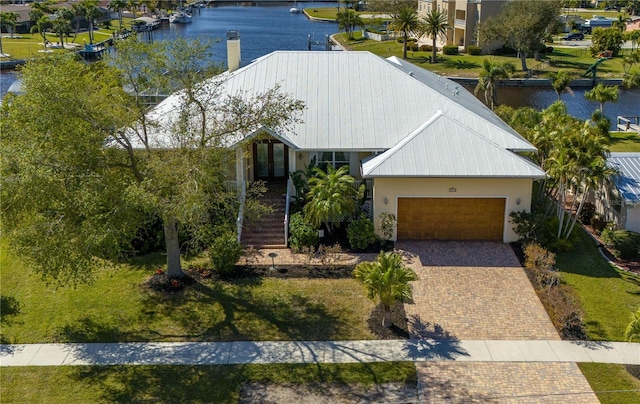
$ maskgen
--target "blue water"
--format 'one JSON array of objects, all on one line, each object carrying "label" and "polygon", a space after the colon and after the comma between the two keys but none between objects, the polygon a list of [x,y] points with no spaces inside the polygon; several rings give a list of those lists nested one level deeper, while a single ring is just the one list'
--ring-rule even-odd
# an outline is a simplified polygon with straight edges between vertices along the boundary
[{"label": "blue water", "polygon": [[[338,32],[337,24],[328,22],[312,22],[303,14],[293,14],[288,11],[294,3],[282,5],[246,6],[224,6],[198,9],[193,13],[192,24],[168,24],[162,29],[153,31],[153,41],[169,40],[177,36],[217,40],[221,41],[214,46],[214,61],[226,64],[226,32],[230,30],[239,30],[243,65],[276,50],[307,50],[309,35],[312,41],[319,41],[324,43],[326,35],[331,35]],[[17,76],[14,72],[1,72],[0,77],[0,99],[5,95],[10,85],[15,81]],[[327,7],[337,6],[337,2],[320,2],[298,3],[304,8]],[[324,50],[324,46],[313,45],[312,50]]]},{"label": "blue water", "polygon": [[[293,14],[288,11],[293,3],[282,5],[248,6],[222,6],[195,10],[191,24],[170,24],[163,29],[152,32],[154,41],[169,40],[177,36],[221,40],[214,47],[214,60],[226,64],[226,32],[230,30],[238,30],[240,35],[242,62],[246,63],[276,50],[308,50],[308,36],[314,41],[325,42],[325,36],[336,33],[338,29],[336,23],[314,22],[307,19],[304,14]],[[515,107],[528,106],[543,110],[558,98],[552,88],[498,88],[498,103]],[[605,103],[605,112],[615,126],[616,115],[635,116],[640,114],[640,89],[621,90],[618,103]],[[587,119],[599,104],[587,101],[584,97],[584,92],[588,89],[574,89],[574,95],[565,94],[561,97],[567,104],[569,113],[581,119]],[[0,78],[0,97],[3,97],[11,83],[16,79],[15,73],[1,73]],[[317,7],[335,7],[338,2],[315,2],[307,3],[299,2],[299,6],[310,9]],[[315,45],[312,49],[322,51],[325,47]],[[479,93],[479,98],[483,100],[483,95]]]}]

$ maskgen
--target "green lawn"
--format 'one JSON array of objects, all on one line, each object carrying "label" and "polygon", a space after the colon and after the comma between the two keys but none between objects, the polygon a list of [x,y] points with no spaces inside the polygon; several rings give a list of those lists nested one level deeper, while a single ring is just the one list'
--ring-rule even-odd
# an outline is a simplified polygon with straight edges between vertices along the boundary
[{"label": "green lawn", "polygon": [[415,386],[416,376],[414,363],[373,363],[367,364],[260,365],[196,366],[133,366],[35,367],[3,368],[0,377],[3,402],[61,403],[66,402],[98,403],[125,402],[147,402],[234,403],[238,400],[242,383],[249,382],[302,384],[306,383],[357,384],[371,385],[375,383],[402,382]]},{"label": "green lawn", "polygon": [[572,286],[580,300],[585,313],[585,321],[588,335],[591,340],[598,340],[621,341],[626,327],[630,320],[630,316],[640,305],[640,277],[614,268],[607,263],[599,254],[594,243],[582,229],[576,229],[579,233],[579,241],[572,252],[557,253],[557,267],[561,272],[562,279],[568,284]]},{"label": "green lawn", "polygon": [[[407,60],[421,67],[445,76],[477,77],[482,68],[483,60],[487,58],[497,62],[512,62],[517,69],[513,77],[525,77],[525,73],[521,69],[521,63],[518,57],[512,56],[469,55],[465,54],[455,55],[445,55],[438,53],[438,63],[430,65],[431,52],[412,51],[408,49]],[[596,60],[587,49],[583,49],[568,47],[561,48],[551,44],[547,45],[554,47],[554,51],[550,54],[543,55],[542,60],[536,61],[533,57],[527,58],[527,67],[533,70],[534,75],[543,76],[547,73],[557,71],[561,69],[571,71],[579,78]],[[396,56],[401,58],[403,54],[402,45],[395,40],[380,42],[369,39],[363,39],[359,30],[353,40],[348,40],[346,34],[343,33],[336,35],[336,39],[347,48],[351,50],[369,51],[382,57]],[[622,56],[601,63],[598,67],[598,77],[621,77],[623,73]]]},{"label": "green lawn", "polygon": [[637,133],[633,132],[610,132],[611,137],[609,141],[610,145],[610,152],[640,152],[640,137]]},{"label": "green lawn", "polygon": [[589,382],[592,388],[596,393],[598,398],[602,404],[635,404],[640,402],[640,379],[633,377],[626,369],[624,365],[589,363],[582,363],[578,365]]},{"label": "green lawn", "polygon": [[[36,32],[32,34],[15,34],[13,39],[3,35],[2,42],[3,52],[9,54],[11,59],[27,59],[39,57],[50,53],[39,52],[45,50],[42,36]],[[119,24],[117,20],[113,20],[110,28],[97,27],[94,30],[94,42],[100,42],[112,37],[115,30],[119,28]],[[73,33],[67,38],[65,38],[65,43],[74,43],[81,46],[85,43],[90,43],[88,31],[83,31],[78,34],[74,42],[72,42],[73,38]],[[55,44],[60,41],[59,37],[54,33],[46,33],[47,40]],[[123,26],[129,30],[131,19],[123,19]],[[48,49],[56,53],[64,53],[69,51],[61,49]]]},{"label": "green lawn", "polygon": [[7,248],[1,248],[0,265],[3,305],[16,308],[13,313],[4,311],[2,321],[2,337],[5,342],[22,343],[68,342],[165,341],[296,340],[328,340],[373,339],[374,335],[369,331],[366,320],[373,305],[366,297],[364,288],[353,279],[296,279],[252,278],[229,281],[205,281],[168,298],[149,293],[141,285],[163,262],[164,256],[158,255],[150,256],[117,270],[104,270],[98,273],[93,284],[59,288],[48,287],[17,260],[7,254]]}]

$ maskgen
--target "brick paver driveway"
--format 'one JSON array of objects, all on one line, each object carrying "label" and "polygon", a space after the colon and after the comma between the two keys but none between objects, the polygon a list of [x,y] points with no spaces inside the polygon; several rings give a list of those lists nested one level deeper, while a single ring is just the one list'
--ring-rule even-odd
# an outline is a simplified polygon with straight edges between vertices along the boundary
[{"label": "brick paver driveway", "polygon": [[[438,338],[473,340],[545,340],[560,339],[510,245],[492,242],[454,242],[422,241],[418,242],[399,242],[395,245],[402,253],[407,264],[415,270],[419,278],[413,285],[413,303],[405,304],[412,338]],[[516,363],[430,362],[416,364],[418,375],[420,401],[432,403],[471,402],[513,403],[598,403],[597,398],[576,365],[568,363]]]}]

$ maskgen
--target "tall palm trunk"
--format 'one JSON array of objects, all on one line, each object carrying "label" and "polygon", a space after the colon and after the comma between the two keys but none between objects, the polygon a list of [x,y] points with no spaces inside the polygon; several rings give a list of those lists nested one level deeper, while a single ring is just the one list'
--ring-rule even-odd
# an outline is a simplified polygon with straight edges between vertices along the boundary
[{"label": "tall palm trunk", "polygon": [[383,321],[382,322],[383,327],[388,328],[392,327],[393,322],[391,316],[391,310],[390,306],[386,305],[383,305],[384,309]]},{"label": "tall palm trunk", "polygon": [[171,215],[165,219],[163,224],[167,254],[167,276],[170,278],[183,278],[185,275],[181,268],[180,255],[180,248],[178,234],[178,223],[176,218]]}]

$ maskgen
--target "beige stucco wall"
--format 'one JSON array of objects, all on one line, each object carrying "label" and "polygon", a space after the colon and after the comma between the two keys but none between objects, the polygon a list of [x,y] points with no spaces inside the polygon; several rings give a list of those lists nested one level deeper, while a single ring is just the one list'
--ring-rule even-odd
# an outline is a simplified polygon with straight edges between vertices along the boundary
[{"label": "beige stucco wall", "polygon": [[[454,178],[374,178],[373,200],[374,220],[378,234],[380,234],[380,222],[379,215],[383,212],[393,213],[397,218],[397,201],[399,197],[444,197],[448,198],[457,197],[461,198],[468,197],[495,197],[506,198],[505,227],[503,234],[503,242],[510,242],[517,241],[518,237],[512,230],[512,226],[509,222],[509,213],[513,211],[530,210],[532,187],[532,180],[519,178],[509,179]],[[455,188],[455,192],[450,192],[451,188]],[[394,241],[396,236],[394,230]]]},{"label": "beige stucco wall", "polygon": [[633,206],[627,206],[626,213],[626,222],[625,229],[639,233],[640,233],[640,206],[635,205]]}]

